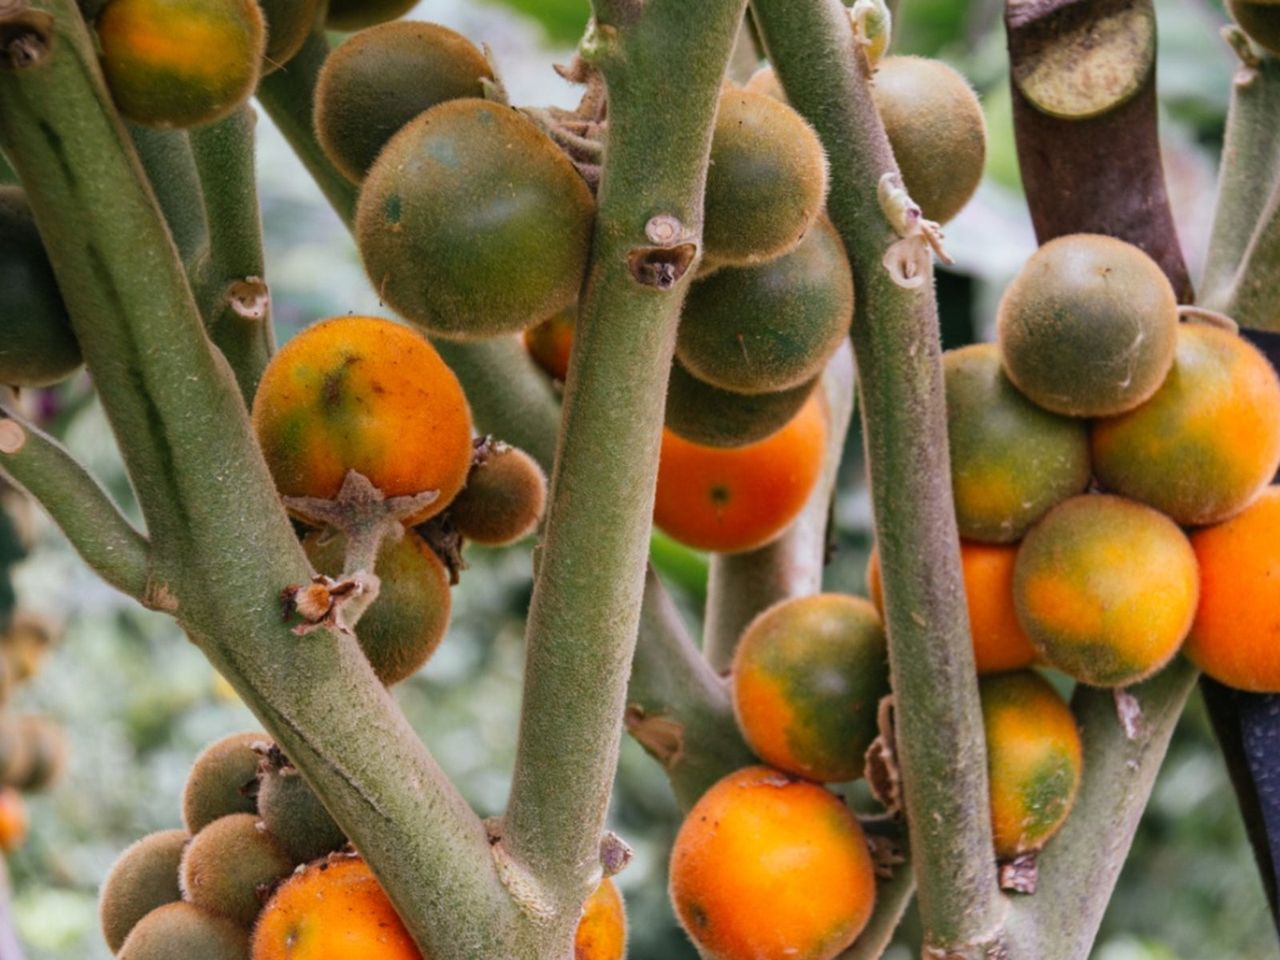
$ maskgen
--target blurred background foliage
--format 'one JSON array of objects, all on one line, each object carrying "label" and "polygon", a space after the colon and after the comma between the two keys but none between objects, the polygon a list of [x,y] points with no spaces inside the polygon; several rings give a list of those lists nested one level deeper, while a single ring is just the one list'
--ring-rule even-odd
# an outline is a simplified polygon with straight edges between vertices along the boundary
[{"label": "blurred background foliage", "polygon": [[[226,733],[255,727],[254,719],[168,619],[139,610],[91,576],[43,517],[32,554],[17,570],[20,603],[59,619],[66,631],[42,674],[19,694],[16,710],[49,713],[65,725],[73,751],[69,774],[53,793],[30,798],[31,838],[11,860],[18,923],[32,960],[106,960],[96,920],[96,888],[117,853],[140,835],[179,824],[178,796],[191,760],[205,744]],[[1198,698],[1182,721],[1097,944],[1098,960],[1217,960],[1276,957],[1275,936],[1228,782]],[[522,618],[530,593],[530,558],[526,545],[501,552],[471,548],[448,639],[423,672],[397,688],[408,717],[483,816],[503,809],[512,759],[522,663]],[[946,231],[957,266],[939,276],[945,344],[951,347],[988,336],[998,294],[1035,245],[1021,194],[1012,134],[1001,3],[996,0],[905,0],[894,41],[896,52],[943,57],[961,69],[981,92],[990,125],[989,173],[976,199]],[[1216,33],[1226,16],[1211,0],[1159,0],[1162,129],[1171,193],[1194,274],[1202,262],[1213,204],[1213,179],[1234,60]],[[262,118],[259,168],[269,265],[279,339],[320,317],[347,312],[381,312],[348,236],[266,118]],[[636,849],[636,860],[619,879],[629,906],[632,960],[694,960],[695,954],[674,922],[665,894],[665,860],[678,823],[676,807],[659,769],[630,741],[623,748],[613,825]],[[568,60],[587,17],[586,0],[507,0],[507,4],[425,0],[413,15],[442,22],[491,47],[518,102],[571,106],[576,95],[549,67]],[[130,491],[104,420],[83,378],[45,399],[65,440],[125,503]],[[837,513],[840,546],[829,572],[828,588],[862,593],[870,523],[859,436],[850,437]],[[706,572],[702,558],[662,542],[655,551],[695,630]],[[917,954],[911,919],[889,957],[904,960]]]}]

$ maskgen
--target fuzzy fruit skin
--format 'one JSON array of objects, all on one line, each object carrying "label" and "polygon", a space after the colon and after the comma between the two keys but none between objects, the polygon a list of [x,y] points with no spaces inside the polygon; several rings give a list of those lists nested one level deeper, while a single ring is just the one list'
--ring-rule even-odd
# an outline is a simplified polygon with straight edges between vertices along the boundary
[{"label": "fuzzy fruit skin", "polygon": [[1007,289],[997,310],[998,339],[1005,371],[1017,388],[1039,406],[1064,415],[1083,417],[1113,416],[1134,408],[1155,393],[1173,365],[1178,326],[1175,292],[1158,265],[1139,248],[1112,237],[1077,233],[1052,240],[1033,254]]},{"label": "fuzzy fruit skin", "polygon": [[706,258],[718,264],[747,265],[767,261],[794,249],[822,211],[827,191],[827,162],[820,140],[805,120],[788,105],[762,94],[730,89],[721,94],[713,137],[705,200],[703,240]]},{"label": "fuzzy fruit skin", "polygon": [[771,393],[745,394],[721,389],[703,381],[689,372],[676,359],[671,368],[665,411],[665,426],[678,436],[692,443],[714,447],[740,447],[763,440],[784,427],[798,413],[817,385],[818,377],[789,389]]},{"label": "fuzzy fruit skin", "polygon": [[258,80],[266,42],[265,21],[257,0],[109,0],[97,19],[103,71],[117,107],[124,116],[142,125],[164,127],[189,127],[209,124],[228,115],[251,95]]},{"label": "fuzzy fruit skin", "polygon": [[[379,595],[361,618],[356,630],[359,643],[379,679],[388,686],[403,680],[417,671],[437,649],[447,630],[451,609],[449,575],[440,559],[419,535],[408,529],[400,540],[384,539],[375,562],[374,572],[381,582]],[[344,566],[345,537],[317,532],[308,535],[303,542],[304,549],[318,572],[337,577]]]},{"label": "fuzzy fruit skin", "polygon": [[1014,571],[1014,596],[1018,619],[1043,660],[1082,682],[1099,687],[1123,687],[1139,682],[1159,670],[1177,653],[1190,628],[1197,604],[1199,576],[1195,554],[1182,531],[1167,517],[1139,503],[1107,494],[1075,497],[1054,508],[1028,535],[1019,549]]},{"label": "fuzzy fruit skin", "polygon": [[820,374],[826,362],[848,335],[853,315],[854,285],[843,243],[828,219],[822,217],[809,229],[801,243],[791,252],[762,264],[743,268],[725,267],[694,283],[686,300],[679,325],[676,356],[692,375],[721,389],[750,394],[775,392],[798,387]]},{"label": "fuzzy fruit skin", "polygon": [[179,867],[184,849],[191,838],[185,830],[168,830],[149,835],[135,842],[122,853],[108,873],[103,883],[99,901],[100,924],[108,947],[114,953],[118,951],[133,928],[152,910],[181,899],[178,877]]},{"label": "fuzzy fruit skin", "polygon": [[547,496],[547,481],[540,466],[526,452],[505,444],[493,444],[488,454],[473,466],[466,486],[451,506],[450,514],[457,531],[473,542],[488,546],[504,546],[515,542],[533,532],[543,515]]},{"label": "fuzzy fruit skin", "polygon": [[622,898],[611,878],[605,878],[585,903],[582,916],[575,936],[573,960],[623,960],[626,950],[627,930],[625,908]]},{"label": "fuzzy fruit skin", "polygon": [[1223,524],[1195,532],[1190,539],[1200,566],[1200,601],[1185,649],[1186,656],[1207,675],[1229,687],[1258,693],[1280,693],[1280,536],[1280,487],[1272,486],[1262,493],[1248,508]]},{"label": "fuzzy fruit skin", "polygon": [[337,47],[324,63],[315,90],[314,116],[317,139],[328,158],[352,182],[359,183],[388,141],[407,123],[432,106],[451,99],[483,97],[482,79],[493,79],[493,72],[483,53],[461,34],[437,24],[407,21],[383,24],[361,31]]},{"label": "fuzzy fruit skin", "polygon": [[[977,674],[983,675],[1023,669],[1032,665],[1037,658],[1037,653],[1017,617],[1013,589],[1017,545],[985,544],[961,540],[961,558],[970,632]],[[868,591],[875,606],[883,614],[883,592],[878,547],[870,555],[867,570]]]},{"label": "fuzzy fruit skin", "polygon": [[328,813],[319,799],[296,769],[289,767],[284,769],[264,768],[260,777],[258,800],[259,814],[267,830],[295,865],[321,858],[342,848],[348,840]]},{"label": "fuzzy fruit skin", "polygon": [[0,852],[7,854],[12,853],[21,847],[25,842],[28,830],[28,816],[25,804],[20,793],[12,787],[2,787],[0,791]]},{"label": "fuzzy fruit skin", "polygon": [[247,930],[224,917],[214,915],[186,901],[164,905],[149,913],[138,923],[117,953],[117,960],[238,960],[246,960],[248,948]]},{"label": "fuzzy fruit skin", "polygon": [[979,685],[987,749],[995,852],[1001,860],[1040,849],[1066,820],[1074,802],[1082,775],[1082,744],[1072,711],[1050,684],[1038,675],[1028,671],[984,678]]},{"label": "fuzzy fruit skin", "polygon": [[901,173],[904,186],[927,219],[943,223],[950,220],[967,204],[981,182],[986,154],[986,132],[984,115],[974,92],[962,75],[941,61],[911,56],[893,56],[882,59],[874,78],[872,92]]},{"label": "fuzzy fruit skin", "polygon": [[225,737],[208,746],[196,759],[188,776],[182,796],[183,821],[188,831],[194,834],[221,817],[236,813],[252,813],[256,811],[255,797],[260,756],[254,745],[270,744],[270,739],[265,733],[247,732]]},{"label": "fuzzy fruit skin", "polygon": [[477,99],[458,99],[438,104],[406,125],[387,144],[365,179],[356,217],[356,237],[369,277],[387,304],[431,334],[457,339],[476,339],[518,332],[557,313],[576,300],[585,274],[595,210],[594,196],[568,159],[543,132],[514,109]]},{"label": "fuzzy fruit skin", "polygon": [[552,317],[524,330],[522,335],[525,348],[537,365],[553,379],[562,383],[566,380],[573,343],[576,318],[576,303],[562,310]]},{"label": "fuzzy fruit skin", "polygon": [[1012,543],[1022,538],[1028,528],[1057,503],[1086,489],[1091,476],[1088,429],[1085,423],[1048,412],[1027,400],[1003,374],[998,346],[985,342],[946,352],[943,356],[952,486],[960,537],[990,543]]},{"label": "fuzzy fruit skin", "polygon": [[288,63],[299,51],[319,19],[323,0],[258,0],[266,21],[267,35],[263,66],[263,75],[271,73]]},{"label": "fuzzy fruit skin", "polygon": [[760,442],[729,449],[706,447],[683,440],[669,430],[663,431],[653,521],[663,532],[689,547],[725,553],[741,552],[759,547],[780,535],[801,511],[819,477],[828,427],[818,397],[812,394],[800,411],[786,426]]},{"label": "fuzzy fruit skin", "polygon": [[471,463],[471,418],[467,400],[456,377],[424,337],[405,326],[377,318],[350,316],[325,320],[297,334],[270,360],[253,403],[253,426],[281,495],[335,498],[349,469],[362,473],[388,498],[438,489],[440,496],[407,522],[416,523],[444,509],[462,487]]},{"label": "fuzzy fruit skin", "polygon": [[1104,486],[1118,494],[1149,504],[1183,525],[1215,524],[1241,511],[1270,482],[1280,464],[1280,379],[1262,352],[1241,337],[1215,327],[1193,323],[1180,324],[1174,366],[1158,391],[1142,405],[1117,417],[1095,422],[1092,441],[1095,474]]},{"label": "fuzzy fruit skin", "polygon": [[820,594],[782,601],[761,613],[746,629],[736,651],[732,673],[732,692],[735,714],[747,743],[760,758],[777,769],[819,782],[844,782],[862,777],[864,754],[877,733],[877,709],[881,698],[890,692],[886,641],[882,620],[872,604],[861,598],[836,594]]},{"label": "fuzzy fruit skin", "polygon": [[261,909],[259,889],[268,889],[293,871],[294,863],[259,820],[256,813],[237,813],[218,819],[197,833],[185,849],[179,871],[180,885],[186,900],[212,913],[225,916],[244,927],[251,927]]},{"label": "fuzzy fruit skin", "polygon": [[759,765],[738,771],[717,782],[690,810],[675,840],[670,867],[670,893],[678,918],[706,960],[757,960],[786,957],[790,960],[832,960],[858,936],[872,911],[876,892],[871,859],[861,827],[847,807],[826,789]]},{"label": "fuzzy fruit skin", "polygon": [[361,858],[337,855],[309,865],[280,886],[262,911],[253,933],[251,960],[331,960],[336,957],[367,958],[371,960],[424,960],[375,877]]},{"label": "fuzzy fruit skin", "polygon": [[82,364],[80,349],[71,327],[71,322],[24,191],[18,186],[0,185],[0,383],[20,387],[39,387],[54,384],[74,374]]},{"label": "fuzzy fruit skin", "polygon": [[1262,0],[1262,2],[1245,2],[1245,0],[1227,0],[1226,5],[1231,15],[1237,23],[1252,40],[1273,54],[1280,55],[1280,5],[1271,0]]},{"label": "fuzzy fruit skin", "polygon": [[398,18],[409,12],[419,0],[328,0],[326,26],[330,29],[338,31],[356,31]]}]

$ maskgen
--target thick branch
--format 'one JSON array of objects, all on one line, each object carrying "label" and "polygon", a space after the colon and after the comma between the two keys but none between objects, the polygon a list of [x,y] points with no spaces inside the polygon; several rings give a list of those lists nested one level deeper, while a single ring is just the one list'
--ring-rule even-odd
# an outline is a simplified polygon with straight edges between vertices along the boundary
[{"label": "thick branch", "polygon": [[821,134],[832,166],[828,209],[849,250],[858,294],[853,331],[878,543],[882,559],[893,688],[898,701],[898,745],[926,945],[958,958],[981,957],[1000,942],[1005,903],[997,888],[992,849],[984,738],[959,560],[958,538],[952,499],[936,309],[931,282],[913,290],[897,286],[881,262],[886,250],[898,239],[880,207],[878,185],[896,166],[874,104],[844,6],[837,0],[752,0],[767,50],[790,100]]}]

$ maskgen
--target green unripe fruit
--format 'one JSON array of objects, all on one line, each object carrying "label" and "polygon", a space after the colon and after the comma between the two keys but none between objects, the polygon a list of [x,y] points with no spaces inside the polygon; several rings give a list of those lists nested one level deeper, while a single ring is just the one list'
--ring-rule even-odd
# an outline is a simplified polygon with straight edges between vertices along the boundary
[{"label": "green unripe fruit", "polygon": [[257,774],[261,756],[254,747],[270,745],[270,739],[263,733],[248,732],[228,736],[210,745],[196,759],[186,782],[182,798],[183,821],[189,832],[194,834],[221,817],[236,813],[252,813],[256,811]]},{"label": "green unripe fruit", "polygon": [[329,0],[326,24],[328,28],[338,31],[355,31],[403,16],[416,5],[417,0]]},{"label": "green unripe fruit", "polygon": [[718,264],[747,265],[767,261],[796,248],[824,207],[827,188],[827,161],[817,134],[793,108],[768,96],[742,90],[729,90],[721,95],[715,124],[706,189],[703,236],[706,258]]},{"label": "green unripe fruit", "polygon": [[227,918],[244,927],[252,926],[273,886],[291,873],[295,864],[264,827],[255,814],[239,813],[221,818],[208,825],[195,835],[184,851],[179,871],[179,881],[185,899],[207,911]]},{"label": "green unripe fruit", "polygon": [[541,518],[546,503],[547,483],[541,467],[526,452],[499,442],[490,442],[484,452],[477,456],[467,480],[467,484],[449,508],[451,518],[456,528],[464,537],[482,545],[501,546],[515,542],[533,531]]},{"label": "green unripe fruit", "polygon": [[298,771],[280,756],[279,762],[265,764],[261,772],[259,792],[259,812],[266,829],[295,864],[310,862],[342,848],[348,842],[346,837]]},{"label": "green unripe fruit", "polygon": [[911,56],[894,56],[883,59],[874,78],[873,95],[901,173],[904,186],[925,217],[943,224],[953,218],[969,201],[981,180],[986,156],[986,132],[984,115],[974,92],[962,75],[941,61]]},{"label": "green unripe fruit", "polygon": [[24,191],[17,186],[0,186],[0,384],[30,387],[46,386],[67,378],[80,367],[82,359],[68,314]]},{"label": "green unripe fruit", "polygon": [[739,447],[760,441],[781,429],[797,414],[817,382],[815,378],[790,389],[771,393],[745,394],[720,389],[690,374],[677,360],[672,365],[666,401],[665,424],[677,436],[696,444],[717,447]]},{"label": "green unripe fruit", "polygon": [[350,180],[359,183],[388,141],[406,124],[433,105],[453,99],[483,97],[482,80],[494,77],[484,54],[464,36],[438,24],[398,21],[364,30],[337,47],[324,64],[316,84],[314,116],[318,141],[330,160]]},{"label": "green unripe fruit", "polygon": [[548,137],[514,109],[476,99],[460,99],[439,104],[412,121],[391,139],[365,178],[356,218],[356,237],[369,277],[386,303],[431,334],[458,339],[473,339],[517,332],[565,308],[576,299],[585,273],[594,215],[594,197],[572,164]]},{"label": "green unripe fruit", "polygon": [[[359,643],[379,679],[387,686],[396,683],[415,673],[437,648],[447,630],[451,606],[449,577],[444,565],[423,539],[411,530],[398,540],[384,539],[375,562],[374,572],[381,581],[379,595],[362,616],[356,628]],[[309,535],[302,541],[305,551],[317,571],[333,576],[340,575],[344,565],[346,540],[341,536],[317,532]]]},{"label": "green unripe fruit", "polygon": [[181,896],[178,880],[179,864],[190,835],[184,830],[169,830],[152,834],[137,841],[123,852],[109,871],[103,883],[99,903],[100,924],[107,944],[112,953],[117,952],[135,926],[150,912],[166,904],[179,901]]},{"label": "green unripe fruit", "polygon": [[943,357],[953,493],[961,538],[991,543],[1011,543],[1020,539],[1029,527],[1054,505],[1085,490],[1091,476],[1088,431],[1085,422],[1060,416],[1036,406],[1018,391],[1003,373],[998,346],[986,342],[947,352]]},{"label": "green unripe fruit", "polygon": [[271,73],[288,63],[299,51],[319,19],[323,0],[257,0],[266,20],[267,35],[263,67],[263,74]]},{"label": "green unripe fruit", "polygon": [[227,918],[215,915],[185,901],[163,906],[146,915],[137,925],[117,953],[118,960],[248,960],[250,948],[248,931]]},{"label": "green unripe fruit", "polygon": [[1227,6],[1231,15],[1249,38],[1273,54],[1280,55],[1280,3],[1266,0],[1259,2],[1245,2],[1245,0],[1227,0]]},{"label": "green unripe fruit", "polygon": [[691,285],[679,326],[676,355],[690,373],[719,388],[744,393],[762,393],[793,389],[817,376],[848,333],[853,314],[854,292],[852,276],[843,244],[831,223],[822,217],[792,253],[752,267],[725,267]]},{"label": "green unripe fruit", "polygon": [[52,785],[61,775],[65,766],[67,750],[65,738],[60,728],[46,717],[24,717],[19,721],[21,734],[25,740],[29,763],[25,778],[13,784],[22,791],[40,791]]}]

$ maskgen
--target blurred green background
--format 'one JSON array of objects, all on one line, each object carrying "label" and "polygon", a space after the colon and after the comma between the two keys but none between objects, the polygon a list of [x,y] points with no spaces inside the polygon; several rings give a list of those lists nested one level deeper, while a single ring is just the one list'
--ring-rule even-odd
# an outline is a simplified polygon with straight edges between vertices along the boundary
[{"label": "blurred green background", "polygon": [[[96,887],[118,852],[140,835],[178,825],[178,795],[192,758],[205,744],[226,733],[255,727],[251,717],[168,620],[142,611],[95,580],[42,517],[34,555],[18,569],[17,586],[24,606],[45,612],[66,626],[63,639],[37,680],[18,694],[16,710],[49,713],[66,725],[74,754],[69,773],[54,792],[30,799],[31,839],[11,860],[18,922],[32,960],[106,960],[96,921]],[[1203,709],[1196,699],[1181,724],[1097,945],[1099,960],[1261,960],[1279,953],[1258,878]],[[526,545],[505,551],[471,550],[448,639],[426,669],[396,690],[408,717],[482,815],[503,809],[513,751],[522,659],[522,617],[531,589]],[[987,179],[974,202],[946,231],[957,266],[939,277],[946,345],[986,337],[1000,290],[1035,245],[1020,190],[1012,139],[1000,3],[992,0],[907,0],[895,37],[895,51],[942,56],[964,71],[979,90],[989,116],[991,147]],[[1206,0],[1160,0],[1162,127],[1171,192],[1193,274],[1199,273],[1212,210],[1213,179],[1233,61],[1216,32],[1225,19],[1219,6]],[[316,318],[351,311],[381,312],[347,234],[264,116],[261,126],[260,172],[269,268],[280,340]],[[619,880],[631,915],[631,960],[694,960],[695,954],[675,924],[665,896],[665,860],[679,819],[668,789],[657,767],[630,741],[624,747],[612,825],[635,847],[636,858]],[[454,0],[426,0],[414,16],[442,22],[491,47],[519,103],[572,105],[576,93],[549,68],[568,59],[586,16],[585,0],[509,0],[507,7]],[[870,525],[858,436],[852,436],[838,505],[839,549],[827,581],[831,589],[861,592]],[[129,489],[100,410],[91,401],[65,425],[65,440],[123,500]],[[673,585],[696,630],[700,564],[694,561],[673,577]],[[889,957],[904,960],[918,954],[910,919]],[[88,390],[80,381],[63,392],[68,397]]]}]

